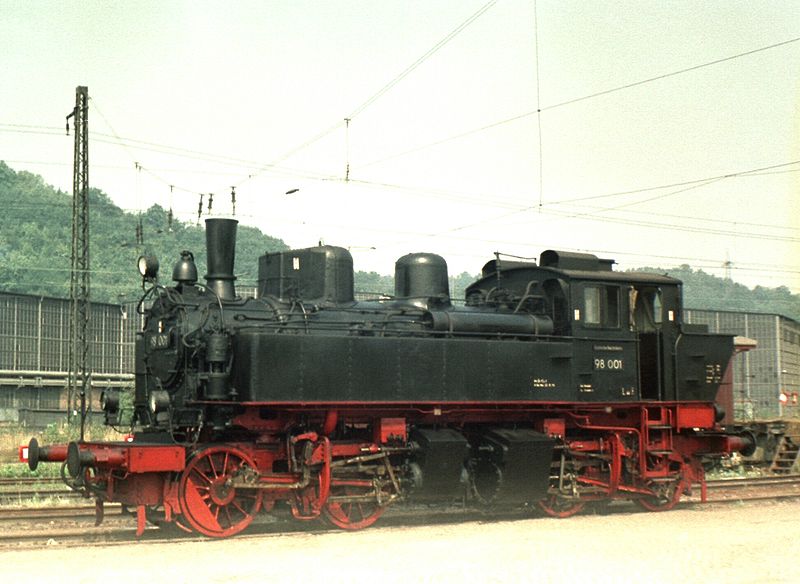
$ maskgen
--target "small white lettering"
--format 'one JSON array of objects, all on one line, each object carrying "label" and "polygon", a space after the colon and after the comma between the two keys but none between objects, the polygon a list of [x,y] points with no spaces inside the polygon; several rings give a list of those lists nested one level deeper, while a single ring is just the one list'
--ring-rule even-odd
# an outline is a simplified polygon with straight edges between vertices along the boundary
[{"label": "small white lettering", "polygon": [[538,389],[551,389],[556,387],[556,384],[548,379],[544,378],[536,378],[532,380],[532,387]]}]

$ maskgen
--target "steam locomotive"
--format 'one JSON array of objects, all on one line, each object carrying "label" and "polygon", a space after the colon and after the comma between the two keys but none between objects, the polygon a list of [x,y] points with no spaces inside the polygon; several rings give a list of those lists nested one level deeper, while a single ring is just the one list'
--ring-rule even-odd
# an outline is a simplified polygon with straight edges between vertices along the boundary
[{"label": "steam locomotive", "polygon": [[[754,448],[751,435],[724,433],[715,397],[728,378],[733,339],[681,323],[681,282],[658,274],[613,272],[612,261],[591,255],[547,250],[538,262],[492,259],[466,291],[465,304],[451,302],[446,261],[432,253],[413,253],[395,263],[395,295],[365,302],[354,300],[352,256],[346,249],[327,245],[260,256],[257,298],[239,298],[234,288],[235,219],[207,219],[206,224],[208,273],[201,285],[192,252],[184,251],[174,267],[171,287],[158,283],[156,261],[142,257],[144,329],[137,336],[132,441],[88,442],[42,446],[33,438],[26,451],[31,469],[41,462],[61,462],[67,484],[96,499],[99,523],[105,502],[119,502],[136,514],[138,535],[148,521],[170,524],[211,537],[228,537],[245,529],[260,511],[284,510],[299,520],[323,519],[345,530],[372,525],[388,505],[401,500],[542,509],[547,514],[566,518],[593,501],[631,499],[649,510],[671,509],[693,486],[705,487],[704,464],[723,453]],[[120,395],[109,389],[101,401],[107,424],[119,424]]]}]

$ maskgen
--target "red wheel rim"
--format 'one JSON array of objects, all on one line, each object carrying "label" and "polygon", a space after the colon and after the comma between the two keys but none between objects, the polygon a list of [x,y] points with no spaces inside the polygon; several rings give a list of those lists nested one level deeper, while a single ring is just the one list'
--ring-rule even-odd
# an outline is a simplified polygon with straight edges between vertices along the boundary
[{"label": "red wheel rim", "polygon": [[183,517],[195,531],[210,537],[227,537],[240,532],[250,524],[259,508],[260,498],[260,491],[240,490],[225,485],[228,477],[245,465],[255,468],[255,464],[249,456],[240,450],[227,447],[213,447],[196,453],[182,473],[178,489],[178,497]]},{"label": "red wheel rim", "polygon": [[570,517],[582,511],[585,506],[585,502],[576,502],[562,498],[556,495],[551,495],[544,499],[539,501],[539,507],[549,516],[557,518],[565,518]]},{"label": "red wheel rim", "polygon": [[[386,507],[379,505],[378,500],[350,501],[337,501],[329,499],[322,511],[325,518],[336,527],[347,530],[359,530],[370,526],[375,523],[382,514]],[[352,496],[367,495],[366,491],[349,487],[331,489],[331,498],[338,496]]]}]

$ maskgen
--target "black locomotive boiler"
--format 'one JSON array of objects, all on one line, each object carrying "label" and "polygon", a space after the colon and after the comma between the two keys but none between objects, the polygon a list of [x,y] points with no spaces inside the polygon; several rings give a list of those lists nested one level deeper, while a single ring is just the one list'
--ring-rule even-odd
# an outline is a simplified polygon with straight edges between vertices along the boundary
[{"label": "black locomotive boiler", "polygon": [[[704,486],[704,464],[709,457],[752,447],[750,437],[723,433],[715,398],[726,377],[733,350],[732,338],[682,324],[681,282],[663,275],[613,272],[612,261],[585,254],[545,251],[537,263],[495,259],[484,265],[481,277],[468,288],[463,306],[450,301],[446,261],[434,254],[409,254],[396,261],[395,296],[371,301],[354,301],[352,255],[344,248],[327,246],[265,254],[259,260],[258,297],[245,299],[236,296],[234,269],[236,220],[206,220],[208,272],[202,285],[191,252],[183,252],[174,269],[172,286],[161,285],[147,257],[139,262],[148,289],[142,302],[145,320],[137,341],[132,441],[41,446],[33,439],[27,450],[31,469],[42,461],[63,462],[70,485],[97,500],[100,519],[104,502],[116,501],[136,510],[139,534],[149,519],[215,537],[234,535],[249,525],[256,514],[280,506],[302,521],[321,517],[344,529],[357,529],[371,525],[390,503],[401,500],[537,507],[554,516],[571,516],[593,500],[632,499],[651,511],[671,508],[694,485]],[[118,423],[120,396],[109,390],[102,401],[108,424]]]}]

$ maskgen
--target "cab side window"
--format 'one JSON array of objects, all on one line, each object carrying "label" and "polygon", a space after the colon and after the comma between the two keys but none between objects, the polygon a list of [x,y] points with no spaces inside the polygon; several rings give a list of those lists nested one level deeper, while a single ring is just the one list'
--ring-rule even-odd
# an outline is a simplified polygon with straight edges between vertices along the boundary
[{"label": "cab side window", "polygon": [[592,284],[584,286],[584,324],[590,327],[614,329],[619,328],[620,300],[620,291],[619,286],[597,285]]}]

